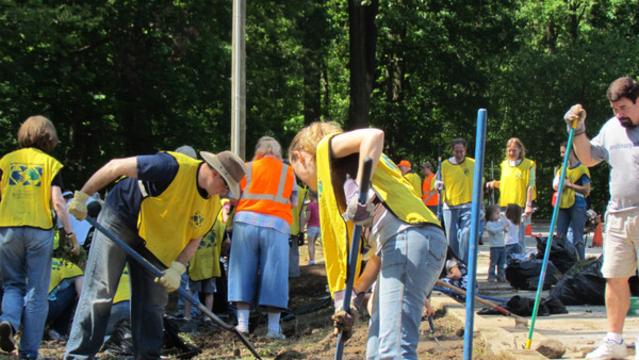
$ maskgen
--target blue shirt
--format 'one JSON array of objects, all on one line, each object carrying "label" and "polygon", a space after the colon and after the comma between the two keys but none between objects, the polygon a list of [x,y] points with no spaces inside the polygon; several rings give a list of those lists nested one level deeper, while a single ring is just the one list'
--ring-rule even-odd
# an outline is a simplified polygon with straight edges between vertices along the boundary
[{"label": "blue shirt", "polygon": [[[167,188],[176,176],[179,166],[176,159],[170,155],[164,152],[158,152],[157,154],[137,156],[137,178],[124,178],[116,183],[112,190],[109,192],[105,202],[112,210],[116,211],[118,215],[127,225],[132,231],[137,231],[137,221],[141,203],[143,196],[140,190],[139,184],[143,184],[148,196],[158,196]],[[198,186],[198,191],[207,198],[208,194]]]}]

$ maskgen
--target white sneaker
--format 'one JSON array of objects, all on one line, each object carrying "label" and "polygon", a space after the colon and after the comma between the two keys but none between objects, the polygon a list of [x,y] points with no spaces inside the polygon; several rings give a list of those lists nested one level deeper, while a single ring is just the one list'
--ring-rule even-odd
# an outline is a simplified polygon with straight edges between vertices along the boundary
[{"label": "white sneaker", "polygon": [[613,341],[604,338],[603,342],[593,351],[586,355],[586,359],[593,360],[601,360],[620,359],[624,359],[627,355],[626,343],[619,344]]},{"label": "white sneaker", "polygon": [[267,338],[277,340],[285,340],[286,338],[286,336],[285,335],[280,332],[282,331],[276,332],[268,331],[267,335],[266,336]]},{"label": "white sneaker", "polygon": [[235,329],[239,332],[246,335],[247,334],[249,333],[249,329],[241,326],[240,325],[236,325],[238,326],[235,326]]}]

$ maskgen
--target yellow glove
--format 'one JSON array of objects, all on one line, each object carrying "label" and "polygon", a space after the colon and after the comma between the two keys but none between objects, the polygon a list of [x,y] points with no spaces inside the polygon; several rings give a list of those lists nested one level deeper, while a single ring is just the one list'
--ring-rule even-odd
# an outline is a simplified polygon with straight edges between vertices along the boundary
[{"label": "yellow glove", "polygon": [[69,202],[68,209],[69,213],[71,213],[76,219],[81,220],[85,219],[87,215],[87,209],[86,202],[89,196],[85,193],[81,191],[75,191],[73,199]]},{"label": "yellow glove", "polygon": [[160,284],[166,288],[167,292],[172,292],[178,289],[180,285],[181,276],[186,270],[185,265],[179,262],[174,261],[169,268],[164,271],[162,276],[155,278],[155,282]]}]

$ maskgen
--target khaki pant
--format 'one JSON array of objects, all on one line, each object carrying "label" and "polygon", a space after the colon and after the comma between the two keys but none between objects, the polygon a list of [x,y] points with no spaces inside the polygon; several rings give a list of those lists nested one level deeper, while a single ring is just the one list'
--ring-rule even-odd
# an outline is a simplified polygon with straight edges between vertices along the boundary
[{"label": "khaki pant", "polygon": [[602,273],[605,278],[623,278],[633,276],[637,270],[639,241],[639,209],[635,209],[619,213],[611,213],[606,216],[606,232],[604,240]]}]

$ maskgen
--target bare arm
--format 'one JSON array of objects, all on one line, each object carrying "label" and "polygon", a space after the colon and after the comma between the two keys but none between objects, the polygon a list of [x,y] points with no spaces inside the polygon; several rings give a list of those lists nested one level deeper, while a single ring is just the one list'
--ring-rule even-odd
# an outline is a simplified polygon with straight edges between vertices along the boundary
[{"label": "bare arm", "polygon": [[331,146],[334,155],[338,158],[342,158],[355,153],[359,153],[359,163],[357,177],[357,183],[361,185],[363,174],[363,162],[366,157],[370,157],[373,161],[373,167],[372,172],[374,172],[377,163],[381,156],[384,144],[384,133],[381,129],[368,128],[350,131],[334,136]]},{"label": "bare arm", "polygon": [[186,266],[197,250],[199,246],[201,239],[202,238],[198,238],[196,239],[192,239],[178,256],[176,260]]},{"label": "bare arm", "polygon": [[369,259],[367,262],[363,272],[354,285],[353,290],[357,293],[368,291],[376,279],[378,274],[381,267],[381,260],[378,256],[371,254]]},{"label": "bare arm", "polygon": [[67,209],[66,202],[62,194],[60,187],[53,185],[51,191],[51,199],[54,210],[56,214],[62,223],[65,232],[66,238],[71,241],[71,249],[72,253],[76,255],[79,253],[80,249],[77,239],[74,235],[67,235],[73,233],[73,229],[69,220]]},{"label": "bare arm", "polygon": [[579,185],[569,182],[565,185],[569,188],[585,196],[588,196],[591,190],[591,184],[589,183],[583,185]]},{"label": "bare arm", "polygon": [[578,159],[582,162],[585,166],[590,167],[597,165],[600,161],[593,159],[592,154],[592,150],[590,141],[585,133],[583,133],[574,137],[573,141],[574,149]]},{"label": "bare arm", "polygon": [[73,229],[71,225],[69,220],[67,211],[66,202],[62,194],[60,187],[53,185],[51,191],[51,199],[54,210],[56,214],[62,223],[65,233],[72,233]]},{"label": "bare arm", "polygon": [[115,180],[123,176],[134,178],[137,177],[137,157],[130,157],[128,158],[114,159],[110,161],[92,175],[80,190],[88,195],[91,195],[100,190]]}]

